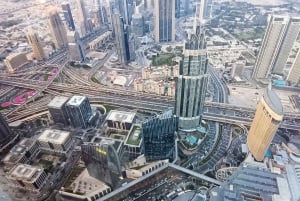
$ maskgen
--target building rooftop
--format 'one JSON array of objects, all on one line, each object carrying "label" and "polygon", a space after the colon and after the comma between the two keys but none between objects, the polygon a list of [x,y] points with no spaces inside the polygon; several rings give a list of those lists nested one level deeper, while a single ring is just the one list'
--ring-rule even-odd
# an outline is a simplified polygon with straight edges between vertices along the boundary
[{"label": "building rooftop", "polygon": [[60,108],[67,102],[69,98],[67,97],[60,96],[56,96],[55,98],[54,96],[54,100],[53,98],[49,104],[48,103],[48,108],[55,108],[59,109]]},{"label": "building rooftop", "polygon": [[15,166],[14,166],[9,173],[9,177],[11,178],[20,179],[28,181],[30,181],[34,182],[36,178],[40,177],[39,176],[43,171],[43,169],[38,167],[33,166],[25,164],[19,164]]},{"label": "building rooftop", "polygon": [[270,107],[278,114],[283,114],[283,109],[281,101],[275,92],[272,89],[270,84],[263,95],[264,99],[269,106]]},{"label": "building rooftop", "polygon": [[128,136],[126,140],[126,143],[125,144],[133,146],[139,146],[141,144],[142,138],[142,133],[141,135],[142,129],[141,127],[142,126],[134,124],[136,125],[133,125],[129,132]]},{"label": "building rooftop", "polygon": [[74,106],[78,107],[79,106],[83,103],[82,102],[87,98],[84,96],[74,96],[71,98],[70,99],[67,103],[67,105]]},{"label": "building rooftop", "polygon": [[39,136],[38,141],[46,142],[50,142],[54,144],[64,144],[70,136],[70,133],[66,131],[57,130],[53,130],[47,129]]},{"label": "building rooftop", "polygon": [[132,123],[136,114],[137,113],[132,112],[122,111],[115,110],[111,110],[108,115],[106,119],[107,120],[116,121],[124,123]]}]

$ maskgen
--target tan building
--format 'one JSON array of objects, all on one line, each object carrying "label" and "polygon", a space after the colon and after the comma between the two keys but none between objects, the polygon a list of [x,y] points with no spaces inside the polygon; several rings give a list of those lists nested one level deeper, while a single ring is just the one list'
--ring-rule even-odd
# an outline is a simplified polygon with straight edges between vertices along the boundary
[{"label": "tan building", "polygon": [[169,83],[168,92],[168,96],[175,97],[176,86],[176,82],[173,81]]},{"label": "tan building", "polygon": [[269,86],[266,91],[258,105],[256,111],[248,136],[247,140],[247,144],[250,152],[257,161],[261,161],[264,159],[265,153],[269,146],[282,120],[283,116],[283,109],[280,100],[274,91],[273,92],[270,86]]},{"label": "tan building", "polygon": [[60,49],[64,47],[67,47],[68,42],[67,39],[67,33],[64,25],[56,9],[53,8],[48,11],[48,26],[50,30],[51,36],[56,49]]},{"label": "tan building", "polygon": [[25,54],[21,53],[13,53],[6,57],[6,60],[5,58],[4,63],[6,66],[9,73],[14,73],[14,72],[17,68],[21,67],[27,63],[28,63],[28,60]]},{"label": "tan building", "polygon": [[142,79],[140,78],[138,78],[134,80],[134,87],[135,91],[142,92],[144,91],[144,85],[143,87],[144,84]]},{"label": "tan building", "polygon": [[27,38],[30,45],[32,49],[33,54],[33,58],[34,58],[39,61],[44,59],[45,57],[45,55],[39,38],[38,35],[31,30],[27,35]]}]

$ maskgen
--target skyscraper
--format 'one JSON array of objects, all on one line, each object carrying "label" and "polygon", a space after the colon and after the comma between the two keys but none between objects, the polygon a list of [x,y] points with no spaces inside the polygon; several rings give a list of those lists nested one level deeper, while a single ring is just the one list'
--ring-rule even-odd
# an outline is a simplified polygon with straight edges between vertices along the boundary
[{"label": "skyscraper", "polygon": [[68,115],[69,120],[71,124],[74,128],[87,128],[88,126],[89,119],[90,119],[92,115],[92,111],[88,98],[84,96],[74,96],[66,103],[66,107]]},{"label": "skyscraper", "polygon": [[49,113],[50,113],[54,122],[54,123],[58,123],[66,125],[70,124],[68,122],[68,117],[66,109],[66,104],[69,98],[61,96],[57,96],[53,98],[47,106],[48,106]]},{"label": "skyscraper", "polygon": [[87,34],[92,31],[90,26],[88,22],[85,6],[84,1],[82,0],[77,0],[78,17],[79,26],[80,28],[81,36],[85,36]]},{"label": "skyscraper", "polygon": [[51,33],[52,39],[54,43],[56,49],[59,49],[67,46],[67,37],[66,30],[60,17],[56,9],[50,9],[48,12],[48,25]]},{"label": "skyscraper", "polygon": [[282,105],[279,98],[276,94],[271,88],[271,85],[269,85],[264,94],[257,107],[255,115],[251,126],[249,132],[247,139],[247,144],[250,152],[254,157],[258,161],[262,161],[267,150],[282,120],[283,116],[283,110]]},{"label": "skyscraper", "polygon": [[12,137],[12,133],[7,123],[1,114],[0,112],[0,148],[1,148],[7,144],[4,143],[7,143]]},{"label": "skyscraper", "polygon": [[191,130],[195,129],[199,126],[203,109],[206,93],[208,78],[207,71],[208,67],[206,45],[204,31],[198,26],[196,29],[196,33],[191,35],[185,44],[184,54],[179,68],[179,75],[177,79],[176,87],[175,102],[175,113],[179,118],[179,129],[184,130]]},{"label": "skyscraper", "polygon": [[128,49],[128,45],[126,49],[126,37],[124,27],[123,19],[117,11],[116,13],[114,13],[112,17],[113,29],[114,33],[117,52],[118,54],[119,62],[124,65],[128,64],[129,57],[129,53],[126,50]]},{"label": "skyscraper", "polygon": [[168,116],[161,115],[161,116],[156,117],[147,121],[142,125],[143,133],[143,139],[145,156],[147,161],[163,160],[168,159],[171,161],[174,159],[175,149],[175,133],[178,128],[178,118],[172,115]]},{"label": "skyscraper", "polygon": [[180,0],[175,0],[175,17],[178,18],[180,17]]},{"label": "skyscraper", "polygon": [[61,5],[65,20],[68,27],[70,31],[75,31],[75,26],[71,10],[69,3],[64,3]]},{"label": "skyscraper", "polygon": [[45,57],[43,49],[41,44],[38,35],[31,30],[30,30],[27,35],[27,38],[30,45],[32,49],[33,53],[35,59],[39,61],[44,59]]},{"label": "skyscraper", "polygon": [[154,12],[155,18],[154,24],[155,36],[155,42],[165,42],[174,41],[175,39],[175,0],[155,0],[155,14]]},{"label": "skyscraper", "polygon": [[269,17],[267,29],[266,29],[262,45],[254,67],[253,77],[257,79],[263,79],[268,78],[269,74],[272,73],[278,74],[282,74],[284,68],[288,58],[289,54],[298,35],[300,30],[300,19],[296,18],[291,18],[284,16],[275,16],[273,15]]},{"label": "skyscraper", "polygon": [[68,47],[70,55],[70,59],[74,61],[84,61],[85,59],[85,48],[84,48],[81,40],[80,39],[78,32],[74,31],[70,31],[72,32],[68,32],[67,36],[68,40]]},{"label": "skyscraper", "polygon": [[287,77],[287,81],[289,81],[294,84],[298,84],[300,81],[300,50],[298,50],[298,52],[294,61]]},{"label": "skyscraper", "polygon": [[133,5],[128,4],[130,3],[129,0],[115,0],[115,8],[120,14],[123,19],[124,24],[129,25],[131,21],[130,11],[129,7]]},{"label": "skyscraper", "polygon": [[204,23],[204,20],[206,20],[210,18],[211,14],[211,8],[212,0],[200,0],[199,8],[198,17],[201,23]]}]

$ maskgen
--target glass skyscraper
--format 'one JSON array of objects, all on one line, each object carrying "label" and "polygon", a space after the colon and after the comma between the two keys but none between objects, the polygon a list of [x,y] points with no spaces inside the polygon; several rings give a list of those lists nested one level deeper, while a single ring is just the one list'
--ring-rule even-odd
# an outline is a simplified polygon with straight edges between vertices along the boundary
[{"label": "glass skyscraper", "polygon": [[161,116],[151,119],[146,122],[142,124],[143,133],[144,153],[145,157],[147,161],[151,161],[169,159],[171,162],[174,158],[175,144],[175,133],[178,127],[178,117],[172,116]]},{"label": "glass skyscraper", "polygon": [[175,113],[179,118],[179,129],[181,130],[190,131],[194,130],[199,126],[204,105],[208,80],[208,76],[207,71],[208,67],[206,45],[204,31],[198,26],[196,29],[196,33],[191,35],[189,39],[185,44],[184,54],[181,62],[180,63],[179,75],[177,79],[176,87],[175,102]]}]

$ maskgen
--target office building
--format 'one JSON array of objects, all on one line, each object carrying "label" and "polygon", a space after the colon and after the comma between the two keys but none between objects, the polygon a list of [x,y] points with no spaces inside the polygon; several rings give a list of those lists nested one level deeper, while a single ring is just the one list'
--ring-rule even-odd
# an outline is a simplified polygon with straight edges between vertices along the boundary
[{"label": "office building", "polygon": [[147,121],[142,124],[143,133],[144,153],[147,162],[152,161],[168,159],[171,161],[174,159],[175,153],[175,133],[178,127],[178,118],[174,116],[158,116]]},{"label": "office building", "polygon": [[27,35],[27,39],[29,44],[31,47],[33,53],[34,59],[38,60],[39,61],[43,60],[45,57],[44,51],[42,47],[42,45],[40,39],[36,33],[35,33],[31,30],[30,30]]},{"label": "office building", "polygon": [[99,143],[85,143],[81,145],[82,159],[84,161],[88,171],[91,176],[96,178],[104,182],[112,188],[115,188],[118,184],[119,178],[121,175],[121,163],[118,154],[116,150],[114,140],[104,139]]},{"label": "office building", "polygon": [[40,146],[41,150],[52,153],[60,153],[64,154],[68,152],[72,146],[72,140],[69,132],[65,131],[50,129],[48,129],[41,133],[41,134],[38,138],[38,142]]},{"label": "office building", "polygon": [[78,21],[80,29],[81,36],[84,36],[92,31],[90,26],[88,22],[88,17],[86,11],[85,5],[83,0],[77,0],[78,19]]},{"label": "office building", "polygon": [[127,34],[125,32],[123,20],[119,13],[114,13],[112,17],[113,29],[115,38],[115,42],[119,61],[122,65],[127,65],[129,60],[128,44],[126,48],[126,42],[128,43]]},{"label": "office building", "polygon": [[36,192],[40,191],[43,186],[48,182],[47,179],[48,178],[47,174],[44,170],[43,168],[29,165],[25,164],[18,164],[12,168],[9,172],[7,176],[7,178],[11,183],[11,185],[15,188],[19,188],[28,191],[32,191]]},{"label": "office building", "polygon": [[69,121],[74,128],[87,128],[89,124],[89,121],[92,116],[92,111],[88,98],[84,96],[73,96],[67,103],[66,105]]},{"label": "office building", "polygon": [[13,137],[12,132],[4,118],[1,114],[0,112],[0,151],[1,153],[2,149],[12,138]]},{"label": "office building", "polygon": [[69,30],[71,31],[75,31],[75,26],[74,21],[71,10],[69,3],[63,3],[61,6],[64,17],[66,24],[67,25]]},{"label": "office building", "polygon": [[10,53],[4,60],[4,64],[6,65],[8,73],[14,73],[15,71],[16,70],[21,67],[28,63],[28,60],[25,54],[23,53]]},{"label": "office building", "polygon": [[271,73],[276,74],[282,74],[287,61],[289,55],[294,43],[298,36],[300,29],[300,18],[291,18],[284,16],[277,16],[271,15],[273,16],[269,16],[267,29],[266,29],[261,48],[259,53],[254,67],[253,76],[256,79],[264,79],[268,78]]},{"label": "office building", "polygon": [[127,35],[128,48],[127,52],[129,53],[129,60],[131,61],[135,61],[136,57],[135,50],[136,50],[135,35],[133,34],[128,35],[128,34],[127,32],[128,37]]},{"label": "office building", "polygon": [[132,15],[131,30],[132,34],[133,34],[138,37],[142,37],[144,34],[144,19],[142,15],[138,11],[138,9],[134,9],[137,11]]},{"label": "office building", "polygon": [[213,0],[200,0],[199,8],[198,13],[198,18],[202,24],[211,17],[212,1]]},{"label": "office building", "polygon": [[53,123],[58,123],[66,125],[70,124],[68,122],[68,117],[66,108],[66,104],[69,99],[69,98],[61,96],[55,96],[48,105],[48,109],[51,115],[52,119],[55,122]]},{"label": "office building", "polygon": [[111,110],[107,116],[106,118],[106,122],[109,128],[112,128],[124,130],[130,130],[133,123],[135,119],[136,114],[133,112],[121,111],[115,110]]},{"label": "office building", "polygon": [[73,61],[84,61],[85,59],[85,49],[83,44],[81,40],[80,39],[78,32],[74,31],[70,32],[68,32],[67,35],[68,43],[68,47],[70,55],[70,59]]},{"label": "office building", "polygon": [[185,44],[183,57],[180,63],[179,71],[179,75],[176,81],[175,106],[175,113],[179,118],[179,129],[184,130],[193,130],[197,128],[200,123],[204,105],[206,94],[206,90],[209,76],[207,72],[208,66],[206,46],[204,31],[198,26],[195,34],[192,34]]},{"label": "office building", "polygon": [[50,30],[52,38],[52,40],[56,49],[59,49],[67,47],[67,35],[65,27],[57,11],[53,8],[48,11],[48,26]]},{"label": "office building", "polygon": [[5,171],[9,171],[12,168],[18,163],[26,164],[30,163],[33,158],[39,153],[39,146],[36,140],[34,139],[32,139],[24,138],[10,150],[8,154],[2,159],[2,161],[4,165],[4,169]]},{"label": "office building", "polygon": [[190,0],[182,0],[184,5],[183,8],[184,6],[184,12],[185,16],[190,14],[190,9],[189,4],[190,6]]},{"label": "office building", "polygon": [[130,4],[130,0],[115,0],[115,6],[116,12],[120,12],[119,13],[123,19],[123,21],[125,25],[129,25],[131,21],[130,8],[132,5]]},{"label": "office building", "polygon": [[298,52],[294,61],[292,65],[288,75],[287,77],[287,81],[291,82],[292,84],[296,84],[300,83],[300,50],[298,50]]},{"label": "office building", "polygon": [[282,105],[279,98],[276,94],[271,88],[271,85],[269,85],[264,94],[257,107],[255,115],[248,134],[247,141],[248,148],[250,152],[257,161],[262,161],[269,146],[282,120],[283,116],[283,110]]},{"label": "office building", "polygon": [[155,0],[155,14],[154,12],[155,18],[154,25],[155,41],[156,43],[163,42],[167,42],[174,41],[175,39],[175,0]]}]

